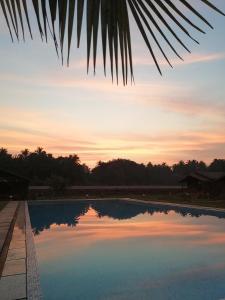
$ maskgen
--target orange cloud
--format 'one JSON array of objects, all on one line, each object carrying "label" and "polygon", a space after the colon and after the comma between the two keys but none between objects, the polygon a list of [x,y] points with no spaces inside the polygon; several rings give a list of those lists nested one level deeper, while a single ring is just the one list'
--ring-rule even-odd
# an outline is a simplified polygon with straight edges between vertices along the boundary
[{"label": "orange cloud", "polygon": [[107,160],[115,158],[129,158],[137,161],[146,163],[150,161],[155,162],[161,162],[165,161],[169,163],[177,162],[180,159],[189,159],[194,158],[208,161],[218,156],[217,152],[225,143],[225,135],[222,130],[215,133],[214,131],[189,131],[191,132],[180,131],[155,134],[149,134],[141,135],[128,133],[114,134],[109,134],[105,135],[101,134],[93,136],[89,135],[89,140],[85,134],[86,140],[82,139],[81,132],[75,139],[71,138],[71,132],[68,132],[68,136],[63,135],[62,130],[56,134],[52,132],[40,131],[36,131],[36,127],[28,129],[7,127],[0,128],[0,133],[2,145],[15,153],[26,147],[33,151],[37,146],[42,146],[48,151],[56,155],[65,155],[77,153],[81,160],[92,167],[100,160]]}]

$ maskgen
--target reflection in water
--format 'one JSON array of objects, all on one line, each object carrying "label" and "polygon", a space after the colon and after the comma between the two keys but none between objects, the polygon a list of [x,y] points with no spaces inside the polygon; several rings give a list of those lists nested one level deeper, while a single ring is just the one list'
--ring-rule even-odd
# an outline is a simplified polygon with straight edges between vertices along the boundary
[{"label": "reflection in water", "polygon": [[185,300],[213,300],[225,298],[225,215],[205,210],[187,209],[162,205],[141,205],[118,201],[81,201],[61,204],[35,204],[29,206],[32,226],[35,233],[35,242],[39,264],[41,283],[44,299],[49,300],[73,299],[84,300],[126,299],[133,300],[139,299],[168,300],[180,299]]},{"label": "reflection in water", "polygon": [[43,210],[43,206],[39,205],[33,205],[29,206],[29,209],[31,217],[31,224],[35,234],[38,234],[45,229],[49,229],[52,224],[56,224],[58,225],[65,224],[69,226],[76,226],[79,220],[79,217],[83,215],[87,212],[89,208],[89,203],[83,202],[78,202],[65,205],[61,204],[57,204],[53,205],[49,204],[45,204]]},{"label": "reflection in water", "polygon": [[218,218],[225,218],[225,212],[219,212],[202,209],[186,208],[174,206],[163,205],[143,205],[121,201],[107,201],[107,204],[103,201],[77,201],[75,202],[70,202],[54,204],[32,205],[29,208],[31,216],[31,222],[34,234],[38,234],[45,229],[49,229],[52,224],[60,225],[62,224],[70,226],[76,226],[79,222],[79,218],[87,213],[89,209],[93,208],[96,211],[98,218],[107,217],[117,220],[125,220],[133,218],[141,214],[147,213],[153,215],[156,213],[162,213],[167,214],[172,211],[184,217],[187,216],[195,217],[206,216],[214,216]]}]

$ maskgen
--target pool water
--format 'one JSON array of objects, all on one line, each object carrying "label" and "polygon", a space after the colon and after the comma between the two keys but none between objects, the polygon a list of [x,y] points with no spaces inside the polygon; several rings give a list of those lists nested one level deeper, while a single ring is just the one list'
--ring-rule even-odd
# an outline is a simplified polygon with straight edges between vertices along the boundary
[{"label": "pool water", "polygon": [[183,299],[205,299],[225,299],[225,214],[202,210],[173,207],[162,205],[145,205],[119,201],[84,201],[75,202],[30,204],[29,208],[39,265],[42,293],[44,299],[61,300],[79,299],[83,300],[90,299],[164,299]]}]

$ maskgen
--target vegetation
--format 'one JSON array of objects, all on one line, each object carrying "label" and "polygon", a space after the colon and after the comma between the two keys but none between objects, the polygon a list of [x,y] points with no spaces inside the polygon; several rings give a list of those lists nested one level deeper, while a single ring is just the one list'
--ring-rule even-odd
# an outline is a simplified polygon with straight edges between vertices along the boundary
[{"label": "vegetation", "polygon": [[[213,28],[202,14],[198,2],[212,10],[224,15],[223,12],[214,6],[210,0],[204,0],[194,1],[192,6],[189,1],[183,0],[174,1],[170,0],[165,1],[159,0],[72,0],[56,1],[58,0],[48,0],[18,1],[0,0],[0,4],[4,18],[10,33],[12,40],[16,37],[19,41],[20,35],[25,39],[26,27],[28,28],[31,38],[33,38],[32,32],[31,9],[35,12],[38,27],[41,37],[47,41],[50,36],[54,41],[57,54],[61,53],[62,62],[65,45],[67,41],[67,62],[69,63],[71,44],[73,40],[72,36],[75,27],[77,35],[77,45],[79,48],[82,31],[86,32],[87,56],[87,70],[89,67],[91,52],[93,52],[93,65],[95,71],[98,45],[98,32],[100,31],[102,46],[103,65],[106,73],[107,55],[107,49],[109,53],[109,61],[112,78],[115,72],[118,82],[118,74],[121,69],[123,84],[127,84],[129,68],[131,80],[133,80],[132,47],[132,34],[130,31],[130,19],[133,18],[138,29],[159,72],[161,72],[156,53],[159,52],[171,67],[172,66],[166,53],[168,47],[178,58],[182,59],[181,55],[177,52],[178,45],[190,52],[184,41],[183,36],[188,37],[197,44],[198,42],[189,32],[194,30],[201,33],[205,33],[202,27],[203,24]],[[82,30],[84,18],[86,21],[86,30]],[[191,11],[191,17],[188,16]]]},{"label": "vegetation", "polygon": [[11,171],[24,176],[31,180],[31,184],[40,185],[51,183],[53,185],[60,181],[64,181],[68,185],[76,183],[77,184],[85,184],[89,173],[89,170],[87,166],[80,164],[78,156],[72,155],[65,157],[61,157],[54,158],[52,154],[48,153],[41,148],[37,148],[37,151],[31,152],[27,149],[23,150],[19,154],[14,156],[9,154],[7,150],[2,148],[0,151],[0,168]]},{"label": "vegetation", "polygon": [[22,175],[28,178],[33,185],[50,185],[54,190],[58,189],[62,191],[67,185],[173,185],[178,183],[183,177],[191,172],[198,171],[221,171],[225,172],[225,159],[216,159],[208,166],[204,162],[193,160],[185,162],[181,161],[169,167],[166,163],[158,164],[139,164],[130,160],[122,159],[117,159],[106,162],[99,162],[96,167],[91,170],[84,164],[81,163],[77,155],[62,156],[56,157],[40,148],[32,152],[26,149],[15,155],[10,154],[6,149],[0,148],[0,168],[6,170]]},{"label": "vegetation", "polygon": [[208,207],[225,209],[225,195],[216,198],[214,197],[208,197],[204,196],[200,197],[196,194],[190,194],[186,193],[182,192],[184,193],[171,194],[167,194],[147,195],[129,195],[129,198],[138,199],[148,201],[167,203],[180,204],[186,204],[196,206]]}]

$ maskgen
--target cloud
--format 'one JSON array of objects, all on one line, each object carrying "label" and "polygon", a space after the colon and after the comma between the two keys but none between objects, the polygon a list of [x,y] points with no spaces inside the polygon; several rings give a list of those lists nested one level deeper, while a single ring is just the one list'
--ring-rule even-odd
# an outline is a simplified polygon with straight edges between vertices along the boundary
[{"label": "cloud", "polygon": [[185,131],[183,130],[169,131],[157,134],[142,134],[126,132],[101,134],[100,133],[93,136],[86,134],[81,134],[75,138],[71,138],[72,135],[70,131],[66,135],[61,131],[56,133],[37,130],[36,128],[18,127],[2,126],[0,130],[1,142],[1,146],[6,147],[15,154],[26,147],[33,151],[38,146],[44,147],[46,151],[53,153],[55,156],[62,155],[77,154],[80,158],[82,162],[87,164],[92,168],[100,160],[105,161],[117,158],[125,158],[134,160],[138,162],[148,163],[150,161],[154,163],[160,163],[165,162],[172,164],[180,160],[197,159],[209,162],[217,157],[223,157],[225,146],[225,134],[222,129],[215,132],[211,129],[210,131]]},{"label": "cloud", "polygon": [[153,107],[157,107],[163,110],[163,111],[172,112],[189,116],[208,116],[212,119],[214,118],[218,120],[225,117],[225,103],[219,103],[201,99],[192,98],[191,91],[189,96],[186,94],[178,96],[174,96],[170,94],[166,97],[153,98],[149,98],[147,95],[142,97],[146,104]]},{"label": "cloud", "polygon": [[[190,53],[192,54],[188,54],[183,57],[183,61],[178,58],[172,59],[170,61],[173,66],[182,66],[194,64],[212,62],[221,60],[225,58],[225,53],[206,53],[198,54]],[[141,56],[143,57],[134,57],[134,65],[137,66],[152,66],[155,64],[154,63],[149,55],[149,57],[145,57]],[[161,59],[157,62],[162,66],[168,66],[168,63],[164,60]]]},{"label": "cloud", "polygon": [[[98,101],[98,103],[107,102],[111,102],[145,106],[159,110],[162,112],[170,112],[187,116],[205,116],[215,120],[218,120],[225,117],[225,105],[224,101],[212,101],[212,97],[217,97],[210,91],[207,93],[206,87],[204,94],[194,86],[189,83],[185,84],[168,81],[155,81],[150,84],[145,82],[129,87],[113,84],[109,81],[102,78],[97,78],[89,77],[82,80],[78,79],[77,75],[71,72],[60,74],[62,73],[50,73],[40,78],[36,78],[34,74],[28,79],[22,76],[9,74],[4,74],[0,75],[0,80],[4,81],[22,84],[20,87],[20,97],[27,97],[33,94],[33,85],[40,88],[36,93],[36,97],[45,98],[51,95],[53,90],[57,97],[65,97],[65,93],[70,100],[73,92],[80,96],[74,100],[79,101],[81,96],[85,91],[85,96],[82,101],[89,100]],[[91,96],[95,93],[100,93],[98,98]],[[32,90],[28,89],[30,86]]]},{"label": "cloud", "polygon": [[[225,58],[225,52],[219,52],[217,53],[197,53],[185,54],[183,57],[183,62],[181,59],[177,58],[169,59],[172,65],[175,66],[180,66],[180,67],[193,64],[206,63],[221,60]],[[154,66],[154,62],[152,58],[149,53],[149,55],[141,56],[138,55],[133,57],[133,62],[134,66]],[[86,58],[84,58],[77,60],[73,59],[70,63],[70,68],[74,70],[83,69],[85,70],[87,67],[87,62]],[[97,56],[97,68],[98,70],[98,65],[102,71],[102,58],[99,54],[99,56]],[[158,62],[161,66],[169,66],[166,60],[162,59],[159,59]]]}]

